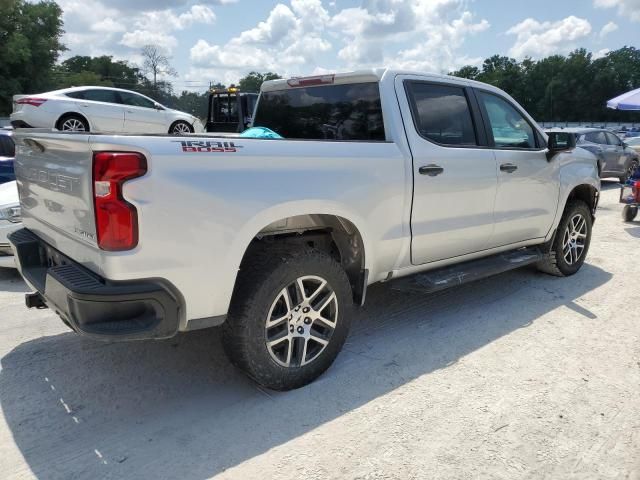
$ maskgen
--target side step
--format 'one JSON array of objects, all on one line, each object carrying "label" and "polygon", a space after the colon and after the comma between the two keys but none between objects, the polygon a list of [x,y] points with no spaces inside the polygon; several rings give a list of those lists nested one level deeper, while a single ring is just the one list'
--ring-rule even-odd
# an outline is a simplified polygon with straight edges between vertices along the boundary
[{"label": "side step", "polygon": [[399,291],[421,293],[430,293],[471,282],[522,267],[542,260],[544,254],[537,248],[525,248],[466,262],[391,281],[391,288]]}]

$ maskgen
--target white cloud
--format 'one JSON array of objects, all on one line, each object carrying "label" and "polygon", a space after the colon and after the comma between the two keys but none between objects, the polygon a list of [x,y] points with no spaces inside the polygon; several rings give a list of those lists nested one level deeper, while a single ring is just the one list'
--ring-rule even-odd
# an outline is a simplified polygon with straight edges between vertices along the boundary
[{"label": "white cloud", "polygon": [[[385,65],[416,70],[447,71],[467,60],[458,51],[468,36],[487,30],[490,26],[487,20],[475,20],[473,14],[466,9],[466,2],[459,0],[367,0],[361,8],[344,9],[332,18],[332,27],[342,34],[345,45],[337,55],[350,66],[377,65]],[[411,48],[401,48],[401,45],[412,44]]]},{"label": "white cloud", "polygon": [[621,16],[627,17],[633,21],[640,22],[640,0],[594,0],[594,6],[597,8],[617,8],[618,12]]},{"label": "white cloud", "polygon": [[278,4],[272,9],[266,20],[259,22],[257,26],[244,31],[224,44],[212,44],[204,39],[199,39],[190,50],[190,59],[193,65],[186,78],[194,78],[199,74],[205,74],[210,78],[228,78],[232,76],[236,79],[251,70],[276,71],[280,73],[297,72],[303,67],[313,65],[318,54],[325,52],[331,48],[331,43],[323,36],[330,17],[320,0],[291,0],[290,5]]},{"label": "white cloud", "polygon": [[207,5],[193,5],[185,13],[177,14],[171,9],[147,12],[142,13],[142,17],[134,22],[138,28],[142,30],[156,30],[159,28],[165,31],[186,29],[196,23],[209,24],[213,24],[216,19],[215,13]]},{"label": "white cloud", "polygon": [[619,29],[618,25],[614,22],[608,22],[601,30],[599,34],[600,39],[603,39],[610,34],[618,30]]},{"label": "white cloud", "polygon": [[593,53],[593,59],[597,59],[605,57],[607,54],[611,52],[611,50],[607,48],[605,48]]},{"label": "white cloud", "polygon": [[555,54],[566,53],[575,48],[576,42],[588,36],[592,30],[591,24],[585,19],[570,16],[562,20],[554,22],[542,22],[529,18],[509,29],[506,34],[516,36],[516,42],[509,51],[510,55],[518,59],[526,57],[540,58]]},{"label": "white cloud", "polygon": [[125,33],[119,43],[130,48],[139,49],[146,45],[155,45],[170,53],[177,44],[177,40],[173,35],[147,30],[136,30],[134,31]]}]

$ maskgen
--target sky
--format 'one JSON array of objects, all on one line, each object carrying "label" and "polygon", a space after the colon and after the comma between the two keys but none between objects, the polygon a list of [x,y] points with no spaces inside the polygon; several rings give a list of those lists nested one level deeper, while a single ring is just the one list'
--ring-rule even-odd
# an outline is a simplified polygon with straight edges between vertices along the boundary
[{"label": "sky", "polygon": [[250,0],[57,0],[64,12],[65,34],[62,40],[69,49],[63,58],[75,55],[108,55],[141,66],[140,49],[147,44],[159,45],[169,57],[179,76],[171,79],[175,90],[203,90],[212,82],[233,83],[250,71],[274,71],[286,77],[382,66],[440,73],[446,73],[467,64],[481,65],[483,59],[496,53],[520,59],[527,57],[540,58],[553,54],[565,54],[581,46],[599,56],[626,45],[640,47],[640,0]]}]

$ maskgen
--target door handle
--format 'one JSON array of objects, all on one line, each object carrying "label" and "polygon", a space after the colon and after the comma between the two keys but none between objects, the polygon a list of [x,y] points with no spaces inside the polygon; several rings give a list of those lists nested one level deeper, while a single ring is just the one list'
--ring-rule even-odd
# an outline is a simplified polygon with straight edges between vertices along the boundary
[{"label": "door handle", "polygon": [[439,166],[434,164],[430,164],[430,165],[420,167],[418,172],[422,175],[426,175],[432,177],[438,176],[444,172],[443,168]]},{"label": "door handle", "polygon": [[511,173],[515,172],[518,168],[518,166],[514,164],[510,163],[508,163],[500,165],[500,170],[507,173]]}]

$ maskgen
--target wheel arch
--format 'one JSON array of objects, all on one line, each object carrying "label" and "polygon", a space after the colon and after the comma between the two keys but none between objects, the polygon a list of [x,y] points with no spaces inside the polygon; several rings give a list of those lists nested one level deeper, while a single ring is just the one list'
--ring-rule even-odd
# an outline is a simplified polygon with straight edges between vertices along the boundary
[{"label": "wheel arch", "polygon": [[[253,249],[274,246],[280,246],[284,243],[308,245],[328,253],[342,265],[351,283],[355,303],[360,304],[364,302],[368,280],[368,266],[371,262],[371,249],[367,248],[367,239],[363,229],[358,227],[357,223],[345,216],[335,213],[312,213],[296,214],[263,223],[261,227],[256,231],[243,243],[244,247],[239,266],[241,270],[243,261],[248,258]],[[234,289],[237,282],[237,275],[234,281]]]},{"label": "wheel arch", "polygon": [[70,116],[76,116],[82,118],[89,126],[89,130],[93,132],[93,126],[91,122],[87,116],[79,112],[75,111],[66,111],[65,113],[61,114],[58,118],[55,123],[55,128],[59,130],[60,125],[63,119]]}]

